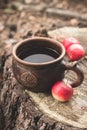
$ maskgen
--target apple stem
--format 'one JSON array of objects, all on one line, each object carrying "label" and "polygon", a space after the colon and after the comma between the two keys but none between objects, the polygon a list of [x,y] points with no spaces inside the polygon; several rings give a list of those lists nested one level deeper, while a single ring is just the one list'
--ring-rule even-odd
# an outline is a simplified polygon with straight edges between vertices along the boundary
[{"label": "apple stem", "polygon": [[68,85],[68,80],[69,82],[68,78],[65,83],[65,85]]}]

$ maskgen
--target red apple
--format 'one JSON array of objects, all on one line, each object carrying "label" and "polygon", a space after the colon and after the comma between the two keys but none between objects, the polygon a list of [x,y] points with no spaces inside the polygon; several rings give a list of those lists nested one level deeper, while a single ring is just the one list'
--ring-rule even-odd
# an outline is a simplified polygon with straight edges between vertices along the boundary
[{"label": "red apple", "polygon": [[73,44],[80,44],[80,43],[77,39],[72,37],[67,37],[69,38],[66,38],[62,41],[63,47],[64,45],[66,52],[68,48]]},{"label": "red apple", "polygon": [[73,93],[73,89],[72,86],[68,84],[67,86],[63,81],[60,81],[56,82],[52,87],[52,91],[51,89],[52,95],[53,97],[58,100],[62,102],[69,101],[72,97]]},{"label": "red apple", "polygon": [[67,54],[68,58],[72,61],[78,60],[83,57],[84,57],[85,53],[85,51],[83,47],[79,44],[74,44],[70,46],[67,50]]}]

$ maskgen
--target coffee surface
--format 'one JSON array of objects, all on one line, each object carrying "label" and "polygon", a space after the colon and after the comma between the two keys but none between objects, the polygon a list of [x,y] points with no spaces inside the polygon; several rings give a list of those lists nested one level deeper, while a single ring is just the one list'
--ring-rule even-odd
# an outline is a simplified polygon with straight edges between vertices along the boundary
[{"label": "coffee surface", "polygon": [[23,58],[23,60],[28,62],[35,63],[42,63],[51,61],[59,57],[59,55],[55,50],[47,48],[43,48],[37,49],[39,48],[35,49],[32,49],[32,51],[27,52],[27,56]]}]

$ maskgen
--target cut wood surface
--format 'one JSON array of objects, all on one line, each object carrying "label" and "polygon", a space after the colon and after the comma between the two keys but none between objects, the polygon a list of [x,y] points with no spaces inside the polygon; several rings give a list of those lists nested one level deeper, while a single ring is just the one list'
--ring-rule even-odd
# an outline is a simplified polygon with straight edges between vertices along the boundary
[{"label": "cut wood surface", "polygon": [[[12,56],[11,54],[12,50],[12,46],[10,46],[8,50],[7,48],[4,56],[6,60],[5,60],[3,76],[3,84],[1,92],[1,99],[3,115],[4,119],[3,123],[5,124],[4,126],[4,130],[80,130],[86,128],[87,128],[87,79],[87,68],[86,70],[87,64],[87,58],[86,56],[77,63],[78,66],[80,66],[84,73],[84,80],[82,84],[78,87],[74,89],[74,93],[73,97],[69,102],[63,103],[60,102],[54,99],[53,98],[50,93],[35,93],[25,90],[26,91],[23,90],[21,85],[17,82],[13,74],[12,69]],[[75,36],[75,33],[78,39],[80,38],[81,43],[86,50],[87,50],[86,43],[87,39],[86,35],[87,33],[83,33],[83,28],[81,34],[81,29],[77,28],[75,32],[75,28],[70,28],[66,27],[68,28],[62,28],[61,31],[56,29],[57,35],[55,35],[55,30],[48,33],[50,37],[55,38],[60,41],[61,41],[61,39],[67,36]],[[72,81],[75,80],[75,76],[70,71],[65,74],[65,80],[67,79]],[[87,31],[86,27],[84,31]]]}]

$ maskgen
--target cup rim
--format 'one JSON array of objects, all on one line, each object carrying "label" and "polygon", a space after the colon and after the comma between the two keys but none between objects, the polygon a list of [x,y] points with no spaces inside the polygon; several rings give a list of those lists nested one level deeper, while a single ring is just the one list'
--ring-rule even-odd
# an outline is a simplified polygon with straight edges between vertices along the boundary
[{"label": "cup rim", "polygon": [[[32,38],[28,38],[17,43],[13,48],[12,54],[13,56],[16,60],[18,62],[23,65],[27,65],[36,66],[41,66],[55,63],[59,61],[64,57],[65,53],[65,49],[63,45],[58,41],[54,39],[46,37],[30,37]],[[28,62],[21,59],[16,55],[16,52],[18,48],[19,47],[26,42],[31,41],[32,40],[41,40],[50,42],[55,44],[56,46],[58,44],[61,48],[62,52],[60,56],[57,58],[51,61],[40,63],[33,63],[28,61]]]}]

